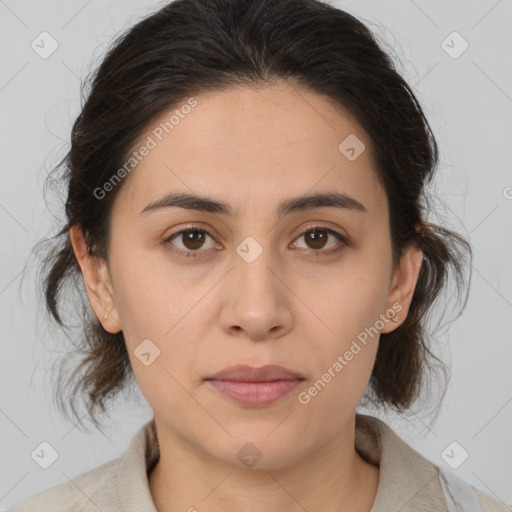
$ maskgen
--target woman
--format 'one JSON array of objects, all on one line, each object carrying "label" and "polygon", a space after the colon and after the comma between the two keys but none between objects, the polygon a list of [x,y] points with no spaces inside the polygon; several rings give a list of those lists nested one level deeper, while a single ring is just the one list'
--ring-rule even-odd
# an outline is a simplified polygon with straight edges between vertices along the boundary
[{"label": "woman", "polygon": [[73,127],[71,149],[63,162],[68,193],[61,248],[49,255],[43,279],[48,308],[58,323],[62,284],[72,275],[81,276],[94,317],[84,323],[85,358],[64,389],[71,389],[71,405],[78,391],[86,392],[91,420],[133,377],[155,414],[139,431],[123,456],[22,502],[11,510],[195,511],[208,510],[280,511],[507,510],[503,504],[424,458],[401,440],[382,420],[355,412],[364,400],[403,413],[418,399],[431,354],[424,320],[451,273],[462,285],[465,258],[470,256],[469,246],[461,236],[426,221],[425,186],[432,179],[438,157],[436,141],[413,93],[365,26],[347,13],[316,0],[176,0],[134,26],[115,43],[96,72],[82,110]]}]

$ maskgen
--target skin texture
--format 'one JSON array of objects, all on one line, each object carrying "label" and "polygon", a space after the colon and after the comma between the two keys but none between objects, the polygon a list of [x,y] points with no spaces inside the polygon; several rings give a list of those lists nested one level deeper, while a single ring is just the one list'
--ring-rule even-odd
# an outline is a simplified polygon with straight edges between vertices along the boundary
[{"label": "skin texture", "polygon": [[[406,250],[398,267],[392,263],[387,198],[374,170],[368,136],[352,118],[326,98],[284,81],[260,88],[241,87],[197,96],[198,105],[173,128],[128,175],[113,208],[109,263],[89,258],[79,229],[69,232],[82,272],[91,307],[108,332],[123,331],[136,380],[154,412],[162,457],[148,481],[158,511],[209,510],[279,511],[334,510],[370,511],[379,481],[379,469],[363,461],[354,448],[355,409],[369,381],[379,342],[377,335],[307,404],[299,403],[298,393],[311,387],[350,347],[353,340],[395,304],[400,303],[399,322],[386,322],[381,333],[396,329],[406,317],[423,256],[418,248]],[[203,379],[238,362],[254,366],[276,363],[298,372],[305,378],[298,389],[272,404],[254,408],[238,405],[209,387]],[[339,191],[359,200],[368,212],[325,207],[277,217],[277,204],[286,199],[311,193]],[[146,205],[170,192],[195,193],[225,201],[238,213],[237,217],[172,207],[139,215]],[[318,253],[340,245],[338,238],[332,233],[323,245],[304,232],[313,225],[336,231],[348,240],[339,253],[323,256]],[[133,354],[136,347],[147,337],[160,349],[160,355],[147,367]],[[367,148],[352,162],[337,147],[349,134],[355,134]],[[249,264],[235,250],[250,235],[264,251]],[[236,454],[249,441],[263,454],[255,466],[247,469]],[[180,235],[166,242],[171,235],[193,224],[209,232],[202,245]],[[163,113],[140,138],[141,145],[155,126],[169,118],[171,111]],[[197,258],[179,256],[170,249],[180,250],[201,252]]]}]

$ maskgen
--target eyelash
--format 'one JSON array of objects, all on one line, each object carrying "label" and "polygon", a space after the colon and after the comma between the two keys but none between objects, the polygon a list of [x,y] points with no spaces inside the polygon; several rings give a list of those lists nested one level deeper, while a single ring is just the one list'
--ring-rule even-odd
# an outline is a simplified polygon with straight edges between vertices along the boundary
[{"label": "eyelash", "polygon": [[[297,239],[306,234],[312,231],[317,230],[325,231],[329,234],[333,235],[339,239],[340,244],[334,248],[324,251],[311,249],[311,252],[315,253],[319,256],[329,256],[341,252],[348,244],[346,238],[339,233],[329,228],[323,227],[324,226],[310,225],[303,232],[298,235]],[[198,231],[205,234],[214,239],[213,235],[210,234],[209,231],[199,226],[192,225],[171,235],[164,240],[165,244],[170,246],[173,239],[184,233]],[[180,256],[191,258],[199,258],[198,253],[205,252],[199,249],[195,251],[190,250],[186,251],[181,249],[177,249],[171,248],[170,251]]]}]

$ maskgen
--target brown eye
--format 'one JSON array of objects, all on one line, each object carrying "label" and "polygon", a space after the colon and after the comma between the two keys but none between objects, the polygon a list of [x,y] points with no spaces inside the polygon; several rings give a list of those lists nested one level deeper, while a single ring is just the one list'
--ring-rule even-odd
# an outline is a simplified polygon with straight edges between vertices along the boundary
[{"label": "brown eye", "polygon": [[190,230],[182,232],[182,240],[187,249],[195,250],[199,249],[203,245],[205,238],[205,233],[199,230],[193,229],[195,230]]},{"label": "brown eye", "polygon": [[[170,250],[181,256],[190,257],[198,257],[201,253],[208,252],[205,250],[211,248],[216,244],[213,238],[206,230],[198,228],[192,227],[173,234],[165,240],[165,243],[170,246]],[[209,247],[204,247],[208,238],[212,239]]]},{"label": "brown eye", "polygon": [[[340,251],[347,245],[346,239],[337,232],[330,229],[319,227],[310,227],[300,235],[297,239],[304,238],[306,246],[305,249],[309,249],[320,254],[326,255]],[[300,248],[296,242],[294,242],[294,246]],[[335,242],[337,238],[338,243]],[[324,251],[323,249],[327,247]]]},{"label": "brown eye", "polygon": [[326,230],[318,229],[308,231],[304,234],[306,242],[310,245],[311,248],[318,249],[322,249],[326,245],[328,237],[329,236]]}]

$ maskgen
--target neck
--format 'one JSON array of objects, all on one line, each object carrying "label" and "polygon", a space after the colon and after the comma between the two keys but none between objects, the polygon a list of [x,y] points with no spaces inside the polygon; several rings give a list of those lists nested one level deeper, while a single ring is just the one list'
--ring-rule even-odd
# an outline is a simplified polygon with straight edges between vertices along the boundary
[{"label": "neck", "polygon": [[377,491],[379,478],[379,469],[363,460],[355,450],[354,441],[355,415],[338,434],[318,449],[292,464],[274,469],[240,468],[227,464],[197,448],[155,420],[160,448],[160,458],[149,477],[149,487],[158,512],[197,511],[219,512],[229,510],[278,512],[321,510],[327,512],[345,510],[357,512],[370,512]]}]

